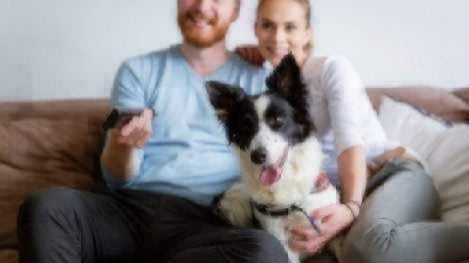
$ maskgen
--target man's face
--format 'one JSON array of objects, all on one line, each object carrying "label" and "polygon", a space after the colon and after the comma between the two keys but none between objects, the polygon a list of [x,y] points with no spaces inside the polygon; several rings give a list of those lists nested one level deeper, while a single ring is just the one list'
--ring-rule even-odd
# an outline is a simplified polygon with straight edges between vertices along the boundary
[{"label": "man's face", "polygon": [[208,47],[222,40],[225,36],[228,30],[230,23],[234,21],[238,15],[239,7],[236,0],[178,0],[178,23],[185,41],[190,44],[199,48]]}]

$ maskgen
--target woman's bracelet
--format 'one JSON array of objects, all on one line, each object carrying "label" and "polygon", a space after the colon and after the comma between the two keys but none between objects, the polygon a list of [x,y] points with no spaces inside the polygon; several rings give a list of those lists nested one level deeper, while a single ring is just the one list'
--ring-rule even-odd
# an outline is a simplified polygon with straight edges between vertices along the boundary
[{"label": "woman's bracelet", "polygon": [[[361,204],[358,202],[354,200],[347,200],[342,203],[351,211],[351,212],[354,219],[355,221],[358,216],[360,212]],[[356,210],[352,208],[352,204],[351,206],[352,203],[356,208]]]},{"label": "woman's bracelet", "polygon": [[353,203],[357,208],[359,211],[361,208],[361,203],[357,201],[353,200],[345,200],[344,203]]},{"label": "woman's bracelet", "polygon": [[350,211],[354,221],[356,220],[357,216],[356,217],[355,213],[349,204],[345,203],[344,204]]}]

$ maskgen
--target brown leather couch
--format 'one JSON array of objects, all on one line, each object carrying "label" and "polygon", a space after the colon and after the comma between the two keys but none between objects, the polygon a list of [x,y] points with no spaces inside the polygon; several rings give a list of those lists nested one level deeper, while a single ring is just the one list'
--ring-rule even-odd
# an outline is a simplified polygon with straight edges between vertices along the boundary
[{"label": "brown leather couch", "polygon": [[[31,193],[44,188],[56,186],[63,186],[85,190],[89,190],[100,175],[99,166],[99,156],[103,141],[103,133],[101,125],[109,111],[108,101],[103,99],[92,99],[88,100],[59,100],[61,101],[0,103],[0,263],[18,262],[16,230],[16,218],[19,204]],[[381,96],[385,94],[397,100],[403,101],[424,109],[449,121],[464,122],[469,123],[469,88],[459,89],[453,92],[432,87],[404,87],[402,88],[372,88],[366,89],[376,109],[379,105]]]}]

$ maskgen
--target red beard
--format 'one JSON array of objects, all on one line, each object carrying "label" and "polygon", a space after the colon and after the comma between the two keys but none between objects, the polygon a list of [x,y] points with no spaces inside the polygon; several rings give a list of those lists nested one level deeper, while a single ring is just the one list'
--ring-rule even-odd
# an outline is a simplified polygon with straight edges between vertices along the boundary
[{"label": "red beard", "polygon": [[[194,10],[194,11],[189,10],[188,12],[178,14],[178,24],[184,39],[188,43],[199,48],[203,48],[208,47],[222,40],[225,36],[229,28],[230,21],[219,21],[217,17],[207,18],[202,16],[199,11]],[[207,19],[210,27],[210,30],[205,29],[204,31],[200,30],[194,27],[193,19]]]}]

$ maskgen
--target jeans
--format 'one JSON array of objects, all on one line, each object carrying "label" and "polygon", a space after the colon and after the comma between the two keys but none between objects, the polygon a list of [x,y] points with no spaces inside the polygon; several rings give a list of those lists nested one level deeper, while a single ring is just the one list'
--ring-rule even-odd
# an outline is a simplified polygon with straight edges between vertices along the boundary
[{"label": "jeans", "polygon": [[454,224],[440,221],[439,198],[431,178],[427,175],[419,164],[403,159],[397,158],[387,163],[382,169],[369,180],[367,187],[367,195],[360,214],[357,220],[351,228],[346,237],[343,250],[345,262],[378,262],[382,263],[401,262],[414,262],[418,263],[437,262],[457,262],[469,258],[469,224]]},{"label": "jeans", "polygon": [[[346,235],[342,250],[343,262],[358,263],[374,262],[379,263],[403,263],[458,262],[469,259],[469,224],[457,224],[441,222],[440,216],[438,195],[430,177],[424,171],[419,164],[400,158],[396,158],[385,164],[381,170],[370,178],[367,184],[364,202],[359,216]],[[315,263],[337,262],[334,256],[326,251],[315,257],[309,258],[304,262]]]}]

